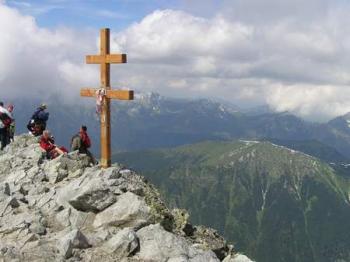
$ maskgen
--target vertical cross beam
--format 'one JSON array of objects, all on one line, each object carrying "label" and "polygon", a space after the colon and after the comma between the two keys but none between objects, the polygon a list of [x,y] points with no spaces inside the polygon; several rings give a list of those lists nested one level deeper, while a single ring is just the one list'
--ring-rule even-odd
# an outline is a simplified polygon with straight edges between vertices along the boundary
[{"label": "vertical cross beam", "polygon": [[[111,164],[111,140],[110,117],[110,98],[104,96],[102,103],[102,107],[100,120],[101,124],[101,167],[109,167]],[[110,32],[108,28],[105,28],[100,30],[100,55],[102,56],[110,54]],[[100,69],[101,87],[107,90],[111,89],[110,84],[110,64],[106,62],[100,64]]]}]

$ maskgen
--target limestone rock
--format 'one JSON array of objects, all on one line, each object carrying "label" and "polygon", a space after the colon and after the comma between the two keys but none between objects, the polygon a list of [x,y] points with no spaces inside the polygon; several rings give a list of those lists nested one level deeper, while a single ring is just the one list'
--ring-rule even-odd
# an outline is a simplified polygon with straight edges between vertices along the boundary
[{"label": "limestone rock", "polygon": [[223,261],[224,262],[255,262],[251,260],[246,256],[241,254],[233,254],[235,255],[230,255],[226,257]]},{"label": "limestone rock", "polygon": [[58,190],[58,196],[57,200],[60,205],[67,206],[67,204],[73,207],[77,210],[85,212],[92,212],[97,213],[103,210],[113,204],[117,200],[117,195],[122,194],[118,187],[113,185],[113,181],[109,179],[105,176],[103,171],[93,168],[89,168],[79,177],[71,181],[64,187]]},{"label": "limestone rock", "polygon": [[6,213],[6,212],[10,211],[15,208],[18,208],[20,205],[16,198],[11,196],[1,202],[0,203],[0,217],[4,216]]},{"label": "limestone rock", "polygon": [[74,231],[70,232],[61,238],[59,242],[60,244],[59,249],[61,254],[66,258],[71,258],[72,254],[74,248],[81,249],[89,248],[90,246],[87,239],[86,238],[79,230],[72,230]]},{"label": "limestone rock", "polygon": [[10,196],[11,193],[9,184],[8,183],[4,183],[0,185],[0,193],[1,195],[5,195]]},{"label": "limestone rock", "polygon": [[33,217],[33,219],[30,224],[29,227],[29,231],[32,233],[39,235],[45,235],[47,232],[47,222],[41,212],[36,212]]},{"label": "limestone rock", "polygon": [[103,247],[106,252],[111,253],[115,253],[119,258],[127,257],[136,250],[139,246],[138,239],[136,233],[130,228],[124,228],[115,235],[105,243],[104,247]]},{"label": "limestone rock", "polygon": [[136,255],[139,259],[147,261],[168,261],[170,258],[173,261],[184,261],[181,259],[188,259],[186,261],[207,261],[209,262],[220,261],[215,255],[212,251],[205,251],[197,249],[190,244],[185,238],[176,235],[166,231],[159,224],[154,225],[150,225],[141,229],[136,233],[139,238],[140,244],[140,252]]},{"label": "limestone rock", "polygon": [[57,215],[56,213],[55,219],[60,225],[60,226],[64,228],[71,227],[72,229],[79,228],[84,228],[89,226],[92,222],[94,218],[94,214],[93,213],[81,212],[73,208],[67,207],[69,208],[63,208],[63,210],[58,210]]},{"label": "limestone rock", "polygon": [[119,196],[116,203],[97,215],[93,224],[96,228],[102,226],[128,227],[137,228],[141,226],[149,223],[150,215],[150,209],[142,198],[130,192],[128,192]]},{"label": "limestone rock", "polygon": [[87,184],[82,186],[77,194],[70,201],[69,199],[69,204],[78,210],[86,212],[92,212],[96,213],[103,210],[113,204],[116,200],[116,195],[112,192],[107,184],[103,183],[102,180],[92,179]]}]

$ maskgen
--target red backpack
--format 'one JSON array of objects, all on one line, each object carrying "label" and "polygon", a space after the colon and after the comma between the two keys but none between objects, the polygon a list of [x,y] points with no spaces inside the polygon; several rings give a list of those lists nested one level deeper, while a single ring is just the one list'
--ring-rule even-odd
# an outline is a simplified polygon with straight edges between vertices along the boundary
[{"label": "red backpack", "polygon": [[80,132],[80,135],[82,142],[86,148],[89,148],[91,146],[91,142],[89,137],[86,132]]}]

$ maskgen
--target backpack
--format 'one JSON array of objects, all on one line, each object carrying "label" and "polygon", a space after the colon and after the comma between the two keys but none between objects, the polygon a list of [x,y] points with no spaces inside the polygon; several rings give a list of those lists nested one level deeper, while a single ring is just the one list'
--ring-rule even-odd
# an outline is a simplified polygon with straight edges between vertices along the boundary
[{"label": "backpack", "polygon": [[32,116],[32,119],[36,122],[45,122],[47,121],[49,117],[49,113],[44,111],[42,111],[44,110],[40,108],[36,110]]},{"label": "backpack", "polygon": [[38,115],[41,110],[40,108],[36,110],[33,114],[31,118],[31,119],[36,120],[38,120]]},{"label": "backpack", "polygon": [[80,136],[81,134],[81,139],[82,143],[86,149],[91,147],[91,142],[89,136],[88,137],[87,133],[81,133]]},{"label": "backpack", "polygon": [[11,122],[12,124],[12,119],[5,113],[0,113],[0,119],[4,125],[6,127],[10,126]]}]

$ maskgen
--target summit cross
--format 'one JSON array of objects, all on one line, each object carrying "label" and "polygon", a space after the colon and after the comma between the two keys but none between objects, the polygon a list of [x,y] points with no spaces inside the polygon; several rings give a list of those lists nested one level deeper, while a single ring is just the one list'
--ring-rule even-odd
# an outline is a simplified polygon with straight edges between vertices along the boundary
[{"label": "summit cross", "polygon": [[84,97],[96,97],[102,92],[103,94],[101,104],[101,113],[100,117],[101,129],[101,167],[106,168],[111,166],[111,135],[110,112],[110,99],[127,100],[133,100],[134,96],[134,92],[131,90],[112,90],[110,84],[110,64],[127,63],[127,58],[126,54],[110,54],[110,31],[108,28],[100,29],[100,55],[86,55],[86,64],[100,64],[100,74],[101,88],[84,88],[80,90],[80,95]]}]

